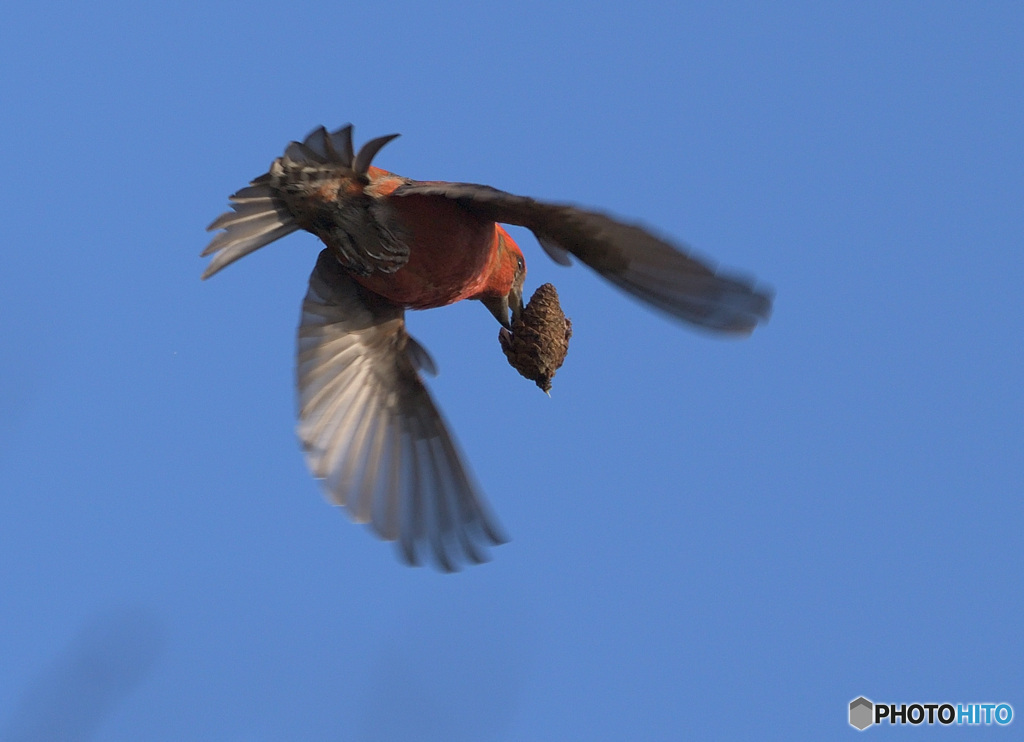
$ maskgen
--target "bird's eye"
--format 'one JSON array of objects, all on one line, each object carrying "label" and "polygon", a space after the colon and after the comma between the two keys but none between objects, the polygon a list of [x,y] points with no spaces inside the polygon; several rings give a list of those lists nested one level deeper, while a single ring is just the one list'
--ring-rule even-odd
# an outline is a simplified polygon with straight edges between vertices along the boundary
[{"label": "bird's eye", "polygon": [[519,256],[517,258],[517,272],[522,273],[525,268],[525,263],[523,257]]}]

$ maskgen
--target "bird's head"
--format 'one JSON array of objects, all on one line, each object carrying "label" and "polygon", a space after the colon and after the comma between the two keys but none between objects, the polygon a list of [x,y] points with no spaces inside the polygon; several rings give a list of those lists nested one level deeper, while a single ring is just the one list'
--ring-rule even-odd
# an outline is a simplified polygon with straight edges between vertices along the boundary
[{"label": "bird's head", "polygon": [[491,271],[487,285],[478,298],[506,329],[511,329],[511,325],[523,312],[523,288],[526,272],[525,260],[522,251],[503,227],[496,225],[496,248],[493,256]]}]

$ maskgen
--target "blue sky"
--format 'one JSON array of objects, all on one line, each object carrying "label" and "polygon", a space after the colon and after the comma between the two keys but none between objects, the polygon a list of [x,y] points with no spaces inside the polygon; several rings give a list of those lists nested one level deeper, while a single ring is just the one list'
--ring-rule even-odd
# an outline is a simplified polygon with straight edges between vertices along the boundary
[{"label": "blue sky", "polygon": [[[535,740],[822,739],[857,733],[845,723],[848,701],[1010,702],[1024,714],[1021,553],[1024,428],[1024,256],[1024,11],[1018,3],[720,3],[712,4],[364,3],[71,4],[42,2],[8,7],[0,33],[0,148],[4,164],[0,271],[0,740],[28,739],[62,723],[65,740]],[[200,283],[206,224],[295,137],[352,121],[358,140],[401,131],[376,164],[410,177],[484,182],[516,193],[594,206],[645,223],[776,289],[773,320],[742,343],[686,331],[617,293],[584,268],[552,265],[527,232],[515,231],[529,261],[528,290],[552,280],[576,331],[550,400],[506,365],[493,318],[476,303],[416,314],[409,325],[442,368],[431,386],[512,542],[495,550],[493,563],[452,576],[400,566],[391,549],[325,503],[305,469],[294,434],[293,354],[299,305],[318,249],[314,238],[296,234]]]}]

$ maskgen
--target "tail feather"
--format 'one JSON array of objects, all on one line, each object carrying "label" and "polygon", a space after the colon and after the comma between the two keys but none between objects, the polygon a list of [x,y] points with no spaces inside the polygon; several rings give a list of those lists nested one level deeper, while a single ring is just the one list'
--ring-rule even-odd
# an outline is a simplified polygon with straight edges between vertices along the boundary
[{"label": "tail feather", "polygon": [[285,152],[296,162],[309,161],[320,163],[335,163],[347,168],[352,168],[354,159],[352,140],[352,125],[347,125],[334,132],[330,133],[322,126],[311,132],[301,144],[293,143],[296,148],[291,153]]},{"label": "tail feather", "polygon": [[276,197],[269,183],[260,182],[242,189],[230,197],[233,210],[218,217],[207,229],[211,231],[223,229],[224,231],[215,236],[203,252],[202,256],[215,255],[202,275],[203,279],[208,278],[227,265],[264,246],[299,229],[284,204]]},{"label": "tail feather", "polygon": [[235,205],[234,211],[223,214],[219,217],[209,226],[207,230],[223,229],[246,222],[261,221],[270,218],[278,218],[282,216],[279,210],[270,199],[262,199]]},{"label": "tail feather", "polygon": [[259,177],[230,197],[232,210],[221,215],[210,224],[208,231],[225,230],[214,237],[201,255],[214,256],[201,277],[206,279],[227,265],[264,246],[299,229],[276,189],[282,182],[308,182],[322,178],[336,177],[337,167],[349,171],[357,164],[365,170],[376,151],[393,137],[383,137],[366,144],[357,155],[353,154],[352,127],[348,125],[330,133],[321,126],[309,134],[303,142],[292,142],[285,151],[284,155],[273,162],[270,171]]},{"label": "tail feather", "polygon": [[325,156],[319,153],[305,143],[292,142],[288,145],[283,156],[296,162],[311,162],[319,164],[326,164],[327,160]]},{"label": "tail feather", "polygon": [[239,203],[269,199],[273,200],[273,197],[266,184],[270,181],[269,173],[256,178],[252,185],[243,188],[230,197],[231,201]]},{"label": "tail feather", "polygon": [[232,221],[224,227],[226,231],[219,235],[210,243],[219,247],[228,243],[242,242],[266,233],[286,224],[276,212],[268,212],[249,216]]}]

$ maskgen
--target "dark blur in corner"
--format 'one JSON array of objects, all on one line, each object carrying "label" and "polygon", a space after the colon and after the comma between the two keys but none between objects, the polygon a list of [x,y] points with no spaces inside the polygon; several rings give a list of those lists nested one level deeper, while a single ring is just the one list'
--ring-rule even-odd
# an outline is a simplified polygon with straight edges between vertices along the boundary
[{"label": "dark blur in corner", "polygon": [[109,612],[86,625],[43,672],[28,685],[12,714],[0,727],[0,742],[44,742],[50,740],[77,742],[91,739],[106,718],[152,670],[164,643],[163,626],[152,612],[137,607]]}]

